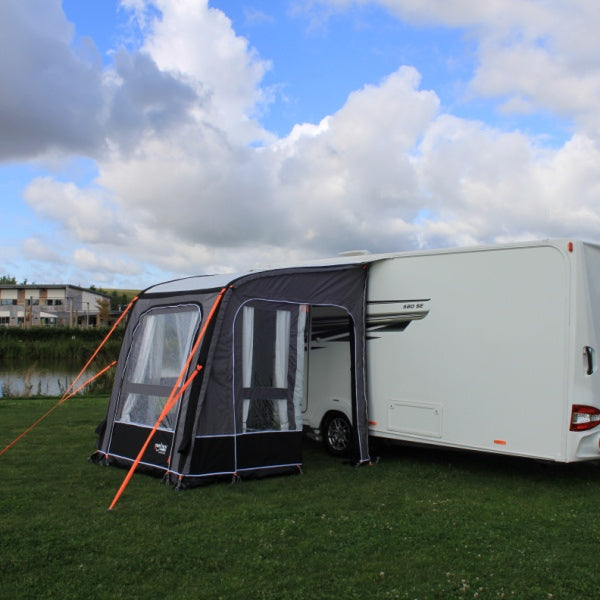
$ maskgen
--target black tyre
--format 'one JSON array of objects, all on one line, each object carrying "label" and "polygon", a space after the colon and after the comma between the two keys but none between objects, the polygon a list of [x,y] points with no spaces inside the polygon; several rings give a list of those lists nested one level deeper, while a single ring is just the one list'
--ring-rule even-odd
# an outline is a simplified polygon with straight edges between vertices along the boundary
[{"label": "black tyre", "polygon": [[326,448],[329,453],[335,456],[342,457],[347,456],[350,452],[352,441],[352,428],[350,422],[344,414],[340,413],[330,413],[324,420],[322,429],[323,439]]}]

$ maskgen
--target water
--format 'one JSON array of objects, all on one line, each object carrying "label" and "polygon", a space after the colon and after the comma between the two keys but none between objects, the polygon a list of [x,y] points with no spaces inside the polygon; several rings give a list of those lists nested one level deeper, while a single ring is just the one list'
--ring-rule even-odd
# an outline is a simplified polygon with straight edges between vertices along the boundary
[{"label": "water", "polygon": [[[58,396],[62,396],[77,376],[83,365],[79,365],[79,368],[66,366],[54,366],[42,367],[37,365],[23,366],[12,366],[0,366],[0,397]],[[107,376],[103,376],[94,382],[94,391],[104,392],[110,390],[110,383]],[[71,392],[94,376],[97,370],[90,368],[81,375]],[[87,386],[82,392],[88,391],[91,386]],[[103,384],[102,389],[98,389],[98,383]]]}]

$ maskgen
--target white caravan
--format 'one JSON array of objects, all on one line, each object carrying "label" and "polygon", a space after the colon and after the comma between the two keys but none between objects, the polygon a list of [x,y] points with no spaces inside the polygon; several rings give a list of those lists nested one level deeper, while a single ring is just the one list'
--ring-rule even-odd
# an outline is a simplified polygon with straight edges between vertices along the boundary
[{"label": "white caravan", "polygon": [[[367,303],[367,382],[370,435],[380,438],[568,462],[600,458],[600,375],[597,371],[600,339],[600,247],[577,241],[560,240],[497,246],[369,256]],[[350,390],[351,372],[347,315],[334,308],[313,307],[311,311],[311,341],[307,356],[307,392],[303,407],[305,428],[322,438],[331,452],[343,455],[349,445],[352,421]]]}]

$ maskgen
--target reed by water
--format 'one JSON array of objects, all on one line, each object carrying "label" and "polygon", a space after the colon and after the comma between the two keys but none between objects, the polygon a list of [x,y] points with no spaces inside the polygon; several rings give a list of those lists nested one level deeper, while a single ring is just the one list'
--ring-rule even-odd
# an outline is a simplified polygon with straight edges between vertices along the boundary
[{"label": "reed by water", "polygon": [[[16,328],[6,328],[0,331],[0,364],[22,363],[23,364],[36,362],[47,363],[85,364],[110,330],[106,328],[65,328],[37,327],[24,329]],[[122,339],[123,329],[116,329],[100,351],[97,361],[109,362],[117,358]]]},{"label": "reed by water", "polygon": [[[87,329],[38,327],[25,329],[7,328],[0,331],[0,374],[4,372],[0,397],[32,396],[54,394],[61,395],[93,354],[108,332],[109,328],[91,328]],[[86,375],[96,373],[117,358],[122,340],[123,328],[116,329],[96,357]],[[85,393],[108,393],[112,387],[113,373],[109,372],[86,387]],[[87,378],[81,378],[77,383],[84,383]],[[49,386],[54,392],[48,392]]]}]

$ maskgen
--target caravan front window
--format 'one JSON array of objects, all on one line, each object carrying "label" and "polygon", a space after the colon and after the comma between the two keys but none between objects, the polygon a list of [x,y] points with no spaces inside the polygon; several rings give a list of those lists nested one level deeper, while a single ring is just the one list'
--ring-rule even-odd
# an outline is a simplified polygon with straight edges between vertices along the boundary
[{"label": "caravan front window", "polygon": [[[200,309],[198,305],[182,305],[152,309],[142,316],[134,334],[134,338],[125,371],[122,395],[117,420],[152,427],[156,423],[184,365],[190,351],[193,339],[201,319]],[[160,426],[167,429],[174,429],[179,403],[177,403]]]}]

